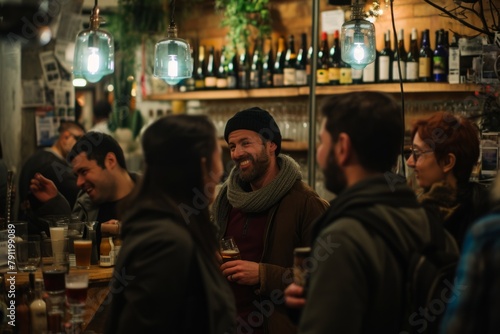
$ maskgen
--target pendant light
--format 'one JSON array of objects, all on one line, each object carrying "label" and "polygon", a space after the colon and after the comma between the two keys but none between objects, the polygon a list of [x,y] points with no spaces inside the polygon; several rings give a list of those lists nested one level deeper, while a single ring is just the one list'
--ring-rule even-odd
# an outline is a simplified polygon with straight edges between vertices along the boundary
[{"label": "pendant light", "polygon": [[173,85],[177,84],[183,79],[192,77],[193,63],[191,56],[191,50],[189,44],[184,40],[177,37],[177,28],[174,21],[175,0],[171,0],[171,18],[166,38],[156,43],[155,48],[154,76],[165,80],[168,84]]},{"label": "pendant light", "polygon": [[106,31],[99,29],[100,24],[105,22],[99,15],[98,1],[95,0],[95,4],[90,17],[90,27],[80,32],[77,36],[74,56],[73,73],[75,77],[83,77],[88,81],[93,83],[99,81],[104,76],[114,72],[114,48],[113,37]]},{"label": "pendant light", "polygon": [[351,7],[352,11],[351,20],[343,24],[341,30],[342,60],[347,63],[350,64],[353,69],[362,69],[371,63],[375,61],[376,56],[375,29],[373,24],[363,18],[363,8],[364,2],[359,0],[353,0]]}]

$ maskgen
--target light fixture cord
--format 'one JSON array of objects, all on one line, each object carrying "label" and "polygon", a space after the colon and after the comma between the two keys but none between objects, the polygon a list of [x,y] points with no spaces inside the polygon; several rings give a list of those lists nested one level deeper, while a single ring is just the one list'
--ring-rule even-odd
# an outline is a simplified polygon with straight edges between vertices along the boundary
[{"label": "light fixture cord", "polygon": [[170,25],[175,25],[174,19],[175,5],[175,0],[171,0],[171,16]]}]

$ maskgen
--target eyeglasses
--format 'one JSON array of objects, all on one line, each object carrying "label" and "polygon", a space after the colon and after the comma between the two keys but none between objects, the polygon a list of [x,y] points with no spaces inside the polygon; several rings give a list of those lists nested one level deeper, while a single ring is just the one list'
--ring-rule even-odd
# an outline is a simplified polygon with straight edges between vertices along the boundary
[{"label": "eyeglasses", "polygon": [[411,156],[412,156],[414,161],[416,162],[422,155],[430,153],[432,153],[435,151],[431,150],[421,151],[412,147],[411,150]]}]

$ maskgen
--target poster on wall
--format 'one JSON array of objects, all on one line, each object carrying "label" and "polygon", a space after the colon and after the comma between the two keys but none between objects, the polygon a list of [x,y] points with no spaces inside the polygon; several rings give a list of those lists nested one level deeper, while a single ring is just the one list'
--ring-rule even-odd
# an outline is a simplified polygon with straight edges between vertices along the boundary
[{"label": "poster on wall", "polygon": [[488,177],[494,177],[497,173],[499,166],[499,148],[498,143],[499,137],[499,133],[495,132],[486,132],[482,134],[481,143],[481,175]]},{"label": "poster on wall", "polygon": [[35,107],[42,106],[46,105],[46,95],[45,88],[43,80],[39,79],[39,80],[22,80],[23,94],[23,107]]}]

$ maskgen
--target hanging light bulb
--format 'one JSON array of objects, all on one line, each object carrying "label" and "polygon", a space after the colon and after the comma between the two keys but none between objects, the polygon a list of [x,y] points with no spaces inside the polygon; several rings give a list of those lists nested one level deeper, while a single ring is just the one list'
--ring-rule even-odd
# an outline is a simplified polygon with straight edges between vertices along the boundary
[{"label": "hanging light bulb", "polygon": [[343,24],[341,30],[342,60],[351,65],[352,68],[357,69],[362,69],[374,61],[376,57],[375,28],[373,24],[363,18],[363,3],[358,0],[353,0],[351,20]]},{"label": "hanging light bulb", "polygon": [[155,51],[154,76],[165,80],[168,84],[173,85],[178,83],[183,79],[192,77],[193,63],[191,56],[191,49],[188,43],[184,40],[177,37],[177,29],[174,20],[175,0],[172,0],[171,17],[171,21],[167,31],[167,38],[158,42],[155,46]]},{"label": "hanging light bulb", "polygon": [[106,31],[99,29],[100,24],[104,22],[99,15],[99,10],[97,0],[95,0],[95,4],[90,17],[90,25],[89,29],[81,31],[77,36],[74,54],[73,71],[74,77],[84,78],[88,81],[93,83],[101,80],[103,76],[113,73],[114,69],[114,48],[113,37]]}]

